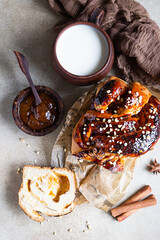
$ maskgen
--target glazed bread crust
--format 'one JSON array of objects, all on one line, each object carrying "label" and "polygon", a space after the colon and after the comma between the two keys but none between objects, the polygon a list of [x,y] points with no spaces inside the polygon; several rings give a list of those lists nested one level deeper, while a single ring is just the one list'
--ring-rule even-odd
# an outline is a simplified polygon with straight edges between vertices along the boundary
[{"label": "glazed bread crust", "polygon": [[160,102],[156,97],[152,96],[148,89],[138,82],[134,82],[128,85],[122,80],[112,76],[109,80],[102,83],[98,87],[90,109],[83,115],[74,128],[72,135],[72,145],[71,150],[73,155],[88,161],[92,161],[112,171],[122,171],[127,157],[138,157],[153,148],[160,136]]}]

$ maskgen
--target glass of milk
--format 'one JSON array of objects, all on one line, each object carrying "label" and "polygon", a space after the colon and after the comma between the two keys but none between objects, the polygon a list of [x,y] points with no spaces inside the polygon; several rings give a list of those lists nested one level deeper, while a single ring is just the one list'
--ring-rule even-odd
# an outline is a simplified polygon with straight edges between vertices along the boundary
[{"label": "glass of milk", "polygon": [[104,12],[99,10],[100,9],[95,9],[92,13],[90,19],[91,22],[77,22],[70,24],[64,28],[62,30],[58,35],[55,40],[52,52],[52,60],[53,66],[58,73],[66,80],[70,83],[76,85],[89,85],[99,81],[105,77],[108,73],[113,65],[114,57],[114,50],[112,42],[110,38],[107,34],[99,25],[102,20]]}]

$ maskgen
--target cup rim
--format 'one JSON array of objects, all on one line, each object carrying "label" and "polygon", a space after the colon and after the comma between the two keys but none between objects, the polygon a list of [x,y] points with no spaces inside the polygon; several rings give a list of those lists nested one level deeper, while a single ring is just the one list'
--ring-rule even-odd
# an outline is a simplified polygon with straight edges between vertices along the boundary
[{"label": "cup rim", "polygon": [[42,91],[51,96],[55,101],[57,105],[57,112],[58,110],[57,118],[53,124],[54,125],[48,126],[50,127],[45,128],[40,131],[33,130],[25,125],[24,124],[20,118],[19,112],[20,108],[20,104],[23,99],[32,91],[30,87],[24,89],[20,91],[18,95],[16,97],[13,102],[12,109],[12,115],[15,122],[19,129],[28,134],[34,136],[44,136],[52,132],[61,124],[64,114],[64,104],[61,98],[58,94],[57,92],[56,92],[52,89],[48,87],[40,85],[37,85],[35,86],[38,91]]},{"label": "cup rim", "polygon": [[[81,79],[84,81],[86,80],[87,81],[90,79],[94,78],[101,74],[108,66],[110,62],[112,53],[115,54],[112,52],[111,45],[111,40],[107,33],[99,26],[95,24],[90,22],[80,21],[78,22],[72,23],[63,28],[58,34],[53,44],[52,53],[52,58],[54,62],[55,60],[57,64],[60,69],[64,74],[69,76],[78,80]],[[109,50],[107,59],[104,65],[99,70],[92,74],[86,75],[79,75],[73,74],[69,72],[64,68],[63,67],[59,61],[57,57],[56,50],[57,44],[59,39],[64,32],[68,29],[77,25],[88,25],[94,27],[100,31],[103,35],[107,41],[108,45],[108,50]]]}]

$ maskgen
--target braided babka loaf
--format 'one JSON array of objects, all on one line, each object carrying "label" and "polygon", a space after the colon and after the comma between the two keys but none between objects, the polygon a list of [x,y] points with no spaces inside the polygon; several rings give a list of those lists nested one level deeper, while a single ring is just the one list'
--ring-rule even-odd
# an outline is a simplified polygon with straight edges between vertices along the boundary
[{"label": "braided babka loaf", "polygon": [[160,103],[156,97],[152,96],[146,87],[137,82],[133,82],[129,85],[121,79],[112,76],[109,80],[100,84],[92,103],[91,110],[88,110],[81,118],[75,127],[72,136],[72,154],[80,158],[90,161],[92,161],[112,171],[122,171],[125,163],[126,157],[136,157],[145,153],[151,149],[159,139],[160,133]]}]

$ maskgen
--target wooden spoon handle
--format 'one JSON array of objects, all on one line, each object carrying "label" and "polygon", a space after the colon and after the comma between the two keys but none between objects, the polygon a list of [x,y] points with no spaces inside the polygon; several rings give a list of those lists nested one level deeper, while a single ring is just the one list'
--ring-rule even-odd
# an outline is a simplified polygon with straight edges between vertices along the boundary
[{"label": "wooden spoon handle", "polygon": [[16,56],[20,67],[22,71],[25,75],[28,80],[29,83],[33,93],[36,101],[36,105],[38,105],[42,102],[36,89],[31,78],[29,70],[29,65],[27,61],[27,60],[24,55],[19,52],[15,51],[14,52]]}]

